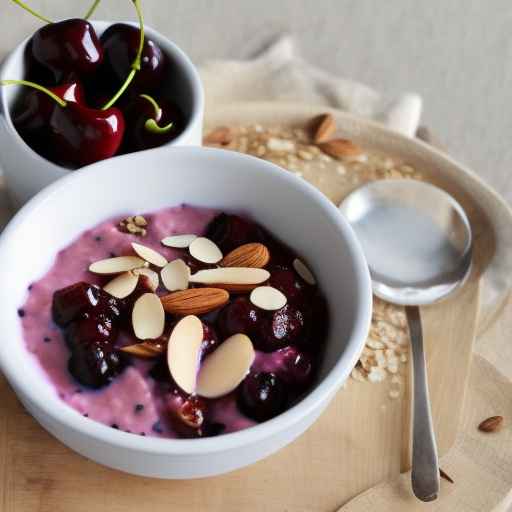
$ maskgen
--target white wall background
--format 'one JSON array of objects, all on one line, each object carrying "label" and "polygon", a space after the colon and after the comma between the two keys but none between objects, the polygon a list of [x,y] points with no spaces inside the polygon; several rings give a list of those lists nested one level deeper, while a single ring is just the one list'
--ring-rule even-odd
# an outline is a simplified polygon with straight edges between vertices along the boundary
[{"label": "white wall background", "polygon": [[[295,35],[306,58],[324,68],[364,82],[376,88],[390,92],[418,91],[425,99],[424,120],[457,158],[467,163],[512,202],[512,2],[508,0],[193,0],[143,0],[146,22],[173,39],[199,64],[210,58],[227,57],[242,58],[251,56],[283,32]],[[41,24],[8,0],[0,0],[0,56]],[[90,2],[86,0],[26,0],[32,7],[51,18],[81,17],[86,12]],[[107,19],[135,19],[130,0],[102,0],[95,17]]]}]

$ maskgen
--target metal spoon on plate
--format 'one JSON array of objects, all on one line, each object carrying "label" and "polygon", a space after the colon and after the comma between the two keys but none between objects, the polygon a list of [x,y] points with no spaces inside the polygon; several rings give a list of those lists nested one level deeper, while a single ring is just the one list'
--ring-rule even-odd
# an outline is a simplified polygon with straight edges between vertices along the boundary
[{"label": "metal spoon on plate", "polygon": [[405,306],[411,339],[414,376],[413,441],[412,466],[412,488],[416,497],[423,501],[435,500],[439,491],[439,472],[437,451],[429,401],[427,377],[419,306],[440,301],[462,285],[470,273],[472,250],[472,236],[469,221],[462,207],[448,194],[435,186],[416,180],[383,180],[370,183],[352,192],[340,205],[340,209],[352,226],[361,243],[370,269],[375,295],[389,302]]}]

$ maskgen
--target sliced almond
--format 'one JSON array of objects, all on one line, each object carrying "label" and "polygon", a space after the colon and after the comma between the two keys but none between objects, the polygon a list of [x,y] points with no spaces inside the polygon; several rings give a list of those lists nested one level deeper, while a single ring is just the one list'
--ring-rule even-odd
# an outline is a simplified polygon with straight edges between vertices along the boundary
[{"label": "sliced almond", "polygon": [[197,237],[189,246],[189,251],[192,256],[196,259],[202,262],[210,264],[215,264],[222,260],[223,256],[221,251],[215,243],[207,238],[201,237]]},{"label": "sliced almond", "polygon": [[121,274],[116,277],[110,281],[103,287],[104,291],[117,298],[122,299],[127,297],[134,291],[136,287],[138,282],[139,276],[132,271],[128,271]]},{"label": "sliced almond", "polygon": [[197,272],[190,277],[190,282],[209,285],[212,284],[216,284],[251,285],[260,284],[268,280],[271,274],[265,269],[241,267],[227,267],[225,268],[221,268],[201,270]]},{"label": "sliced almond", "polygon": [[155,342],[151,340],[147,340],[140,343],[123,347],[120,350],[133,356],[148,359],[157,357],[164,353],[166,346],[165,344]]},{"label": "sliced almond", "polygon": [[221,307],[227,303],[229,299],[229,295],[227,291],[216,288],[193,288],[175,292],[160,298],[162,304],[165,311],[169,313],[182,316],[191,315],[198,315],[210,312]]},{"label": "sliced almond", "polygon": [[177,248],[188,248],[191,243],[197,238],[197,235],[191,234],[183,234],[177,235],[167,237],[161,240],[162,244],[168,247]]},{"label": "sliced almond", "polygon": [[278,310],[285,306],[287,302],[287,298],[282,292],[271,286],[260,286],[251,291],[250,300],[255,306],[268,311],[273,311]]},{"label": "sliced almond", "polygon": [[132,324],[136,337],[143,340],[159,338],[163,333],[165,322],[165,313],[159,297],[153,293],[145,293],[138,298],[134,305],[132,313]]},{"label": "sliced almond", "polygon": [[213,283],[208,286],[224,290],[232,294],[245,294],[250,292],[261,284],[243,284],[221,283]]},{"label": "sliced almond", "polygon": [[159,283],[159,278],[158,273],[149,268],[143,267],[145,268],[141,268],[133,270],[132,272],[137,275],[142,275],[147,277],[148,279],[149,285],[152,290],[152,291],[156,291],[158,289]]},{"label": "sliced almond", "polygon": [[220,265],[224,267],[243,267],[262,268],[269,262],[270,256],[269,252],[266,246],[260,243],[248,243],[250,244],[245,244],[233,250],[221,260]]},{"label": "sliced almond", "polygon": [[207,398],[217,398],[225,395],[233,391],[242,381],[248,373],[254,361],[255,353],[251,340],[245,334],[235,334],[226,340],[209,356],[205,360],[198,375],[196,391],[198,395]]},{"label": "sliced almond", "polygon": [[186,392],[190,394],[195,392],[196,388],[197,375],[199,366],[202,341],[204,336],[202,323],[197,316],[189,315],[180,320],[173,329],[168,343],[167,356],[168,365],[171,375],[176,383]]},{"label": "sliced almond", "polygon": [[360,155],[363,153],[361,148],[357,145],[351,141],[346,139],[336,139],[321,143],[318,146],[323,152],[332,157],[337,159],[351,157],[355,157]]},{"label": "sliced almond", "polygon": [[101,274],[105,275],[114,274],[125,272],[144,266],[144,260],[135,256],[120,256],[102,260],[92,263],[89,267],[89,271],[97,274]]},{"label": "sliced almond", "polygon": [[310,270],[300,259],[296,258],[293,262],[293,266],[295,270],[303,280],[307,283],[312,286],[316,284],[316,280],[314,276]]},{"label": "sliced almond", "polygon": [[134,251],[142,258],[149,263],[159,267],[164,267],[167,263],[166,258],[159,253],[153,249],[138,243],[133,242],[131,245]]},{"label": "sliced almond", "polygon": [[325,142],[331,138],[334,134],[336,130],[336,125],[334,117],[330,113],[326,113],[320,115],[313,119],[313,141],[318,144],[319,143]]},{"label": "sliced almond", "polygon": [[162,269],[160,274],[164,285],[169,291],[186,290],[189,285],[190,269],[182,259],[177,259],[170,262]]}]

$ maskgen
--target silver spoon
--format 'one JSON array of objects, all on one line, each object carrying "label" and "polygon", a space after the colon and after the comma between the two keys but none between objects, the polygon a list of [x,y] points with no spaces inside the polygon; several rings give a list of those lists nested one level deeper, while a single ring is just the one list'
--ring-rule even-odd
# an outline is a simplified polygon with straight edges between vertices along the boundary
[{"label": "silver spoon", "polygon": [[404,305],[410,333],[413,359],[414,385],[412,477],[412,488],[416,497],[423,501],[435,500],[439,491],[439,472],[437,451],[429,401],[428,387],[419,306],[439,301],[461,286],[469,275],[471,267],[472,239],[470,224],[464,210],[450,195],[438,188],[420,181],[408,180],[383,180],[370,183],[352,192],[340,205],[340,209],[354,229],[361,243],[370,269],[375,295],[389,302]]}]

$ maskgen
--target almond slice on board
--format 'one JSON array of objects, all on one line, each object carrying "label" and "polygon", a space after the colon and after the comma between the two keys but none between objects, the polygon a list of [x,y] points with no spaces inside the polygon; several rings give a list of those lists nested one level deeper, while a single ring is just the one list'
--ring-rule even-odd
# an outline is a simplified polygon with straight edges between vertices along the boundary
[{"label": "almond slice on board", "polygon": [[270,274],[266,269],[243,267],[223,267],[225,268],[208,269],[198,271],[190,277],[190,282],[202,284],[218,284],[249,285],[259,284],[264,282],[269,279]]},{"label": "almond slice on board", "polygon": [[93,263],[89,266],[89,271],[98,274],[104,274],[104,275],[120,273],[136,269],[136,268],[143,267],[145,263],[143,259],[135,256],[121,256],[100,260]]},{"label": "almond slice on board", "polygon": [[242,381],[248,373],[254,361],[255,353],[251,340],[245,334],[235,334],[226,340],[209,356],[204,360],[197,379],[197,386],[196,391],[198,395],[207,398],[215,398],[223,396],[234,390]]},{"label": "almond slice on board", "polygon": [[224,267],[243,267],[262,268],[269,262],[270,256],[269,252],[266,246],[260,243],[249,243],[238,247],[225,256],[219,264]]},{"label": "almond slice on board", "polygon": [[256,306],[264,310],[271,311],[279,310],[287,304],[287,298],[283,293],[277,289],[271,286],[260,286],[251,291],[250,297],[250,301]]},{"label": "almond slice on board", "polygon": [[177,248],[188,248],[191,243],[197,238],[197,235],[191,234],[183,234],[177,235],[167,237],[161,240],[162,244],[168,247]]},{"label": "almond slice on board", "polygon": [[329,113],[325,113],[318,116],[313,119],[313,140],[316,144],[328,141],[334,134],[336,130],[336,123],[334,117]]},{"label": "almond slice on board", "polygon": [[318,144],[318,146],[323,152],[332,157],[338,159],[350,157],[355,157],[361,155],[363,152],[361,148],[353,142],[347,139],[340,139],[331,140]]},{"label": "almond slice on board", "polygon": [[201,237],[197,237],[189,246],[189,251],[192,256],[196,259],[204,263],[213,264],[217,263],[222,260],[223,256],[222,253],[216,244],[207,238]]},{"label": "almond slice on board", "polygon": [[131,272],[137,275],[142,275],[148,278],[148,283],[153,292],[157,290],[159,285],[159,277],[158,273],[153,270],[149,268],[143,267],[145,268],[136,269]]},{"label": "almond slice on board", "polygon": [[106,284],[103,288],[104,291],[117,298],[122,299],[128,297],[135,289],[137,285],[139,279],[139,275],[132,271],[128,271],[121,274],[117,276]]},{"label": "almond slice on board", "polygon": [[134,305],[132,312],[132,324],[136,337],[143,340],[159,338],[163,333],[165,322],[165,313],[159,297],[153,293],[145,293],[138,298]]},{"label": "almond slice on board", "polygon": [[168,291],[186,290],[189,285],[190,269],[182,259],[177,259],[170,262],[162,269],[160,274],[163,283]]},{"label": "almond slice on board", "polygon": [[296,258],[293,262],[293,266],[298,275],[308,284],[312,286],[316,284],[316,280],[313,274],[310,270],[300,259]]},{"label": "almond slice on board", "polygon": [[168,343],[167,356],[168,365],[171,375],[177,384],[186,392],[190,394],[195,392],[198,371],[200,359],[201,347],[204,336],[202,322],[197,316],[189,315],[180,320],[173,329]]},{"label": "almond slice on board", "polygon": [[142,258],[146,261],[156,266],[160,267],[164,267],[167,263],[167,259],[155,250],[144,245],[133,242],[131,245],[134,251]]},{"label": "almond slice on board", "polygon": [[175,292],[160,298],[165,311],[169,313],[182,316],[191,315],[198,315],[210,312],[221,307],[227,303],[229,299],[229,293],[225,290],[214,288],[194,288]]}]

